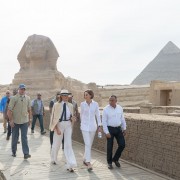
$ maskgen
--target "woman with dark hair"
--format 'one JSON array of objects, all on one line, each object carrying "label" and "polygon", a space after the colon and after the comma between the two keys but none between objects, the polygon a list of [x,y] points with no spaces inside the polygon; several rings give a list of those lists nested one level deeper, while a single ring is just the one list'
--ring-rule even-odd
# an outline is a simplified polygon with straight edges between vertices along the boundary
[{"label": "woman with dark hair", "polygon": [[92,170],[91,159],[91,149],[94,138],[97,128],[97,123],[98,125],[98,131],[102,132],[101,127],[101,121],[100,116],[99,107],[98,103],[93,100],[94,94],[92,90],[86,90],[84,93],[84,97],[85,101],[81,103],[80,107],[81,109],[80,115],[81,119],[81,129],[84,141],[85,147],[84,160],[83,162],[87,167],[90,172]]}]

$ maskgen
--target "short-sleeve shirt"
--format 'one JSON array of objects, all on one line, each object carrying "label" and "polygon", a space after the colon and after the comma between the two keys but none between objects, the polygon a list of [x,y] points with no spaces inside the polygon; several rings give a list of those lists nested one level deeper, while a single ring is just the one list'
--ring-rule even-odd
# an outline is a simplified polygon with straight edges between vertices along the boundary
[{"label": "short-sleeve shirt", "polygon": [[10,99],[10,102],[8,108],[8,109],[13,112],[12,113],[14,123],[19,124],[23,124],[28,122],[29,121],[28,114],[28,110],[32,109],[31,108],[31,104],[30,97],[26,95],[22,95],[18,94],[14,96]]}]

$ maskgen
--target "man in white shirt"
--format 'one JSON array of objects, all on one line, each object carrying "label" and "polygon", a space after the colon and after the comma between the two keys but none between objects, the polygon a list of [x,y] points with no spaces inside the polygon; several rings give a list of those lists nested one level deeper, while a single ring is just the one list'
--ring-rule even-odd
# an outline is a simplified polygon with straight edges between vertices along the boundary
[{"label": "man in white shirt", "polygon": [[[113,161],[117,167],[120,167],[120,163],[118,162],[122,152],[124,150],[125,146],[125,139],[124,139],[126,128],[126,124],[125,119],[123,114],[123,110],[121,106],[117,105],[117,98],[115,95],[111,95],[109,99],[109,105],[106,106],[103,111],[102,121],[104,133],[106,134],[107,142],[107,158],[108,168],[111,169],[113,168],[112,163]],[[118,148],[115,153],[113,157],[112,154],[113,146],[114,136],[116,139],[118,144]]]}]

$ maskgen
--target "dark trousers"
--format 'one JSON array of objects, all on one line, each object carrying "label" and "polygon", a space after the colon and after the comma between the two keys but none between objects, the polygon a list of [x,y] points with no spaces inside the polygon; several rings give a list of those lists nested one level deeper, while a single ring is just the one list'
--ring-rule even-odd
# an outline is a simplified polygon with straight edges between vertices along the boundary
[{"label": "dark trousers", "polygon": [[[124,150],[125,146],[125,141],[124,136],[120,127],[112,127],[108,126],[108,129],[111,136],[111,138],[107,138],[107,162],[108,164],[112,164],[112,161],[119,161],[119,159],[123,150]],[[112,154],[113,148],[114,136],[117,142],[118,146],[118,147],[113,157],[112,158],[113,152]]]},{"label": "dark trousers", "polygon": [[11,135],[11,133],[12,129],[11,131],[10,121],[8,121],[8,128],[7,137],[10,137]]},{"label": "dark trousers", "polygon": [[29,150],[27,137],[28,127],[28,123],[23,123],[25,124],[15,124],[15,125],[12,129],[12,145],[11,143],[12,149],[12,153],[16,154],[17,149],[17,145],[19,136],[19,129],[21,130],[21,134],[22,148],[24,155],[29,154]]},{"label": "dark trousers", "polygon": [[39,119],[40,129],[41,129],[41,133],[44,132],[43,119],[43,115],[33,115],[32,126],[31,128],[33,131],[36,123],[37,117]]},{"label": "dark trousers", "polygon": [[63,133],[62,145],[62,149],[64,149],[64,135]]},{"label": "dark trousers", "polygon": [[50,143],[52,149],[53,140],[54,132],[55,131],[50,131]]}]

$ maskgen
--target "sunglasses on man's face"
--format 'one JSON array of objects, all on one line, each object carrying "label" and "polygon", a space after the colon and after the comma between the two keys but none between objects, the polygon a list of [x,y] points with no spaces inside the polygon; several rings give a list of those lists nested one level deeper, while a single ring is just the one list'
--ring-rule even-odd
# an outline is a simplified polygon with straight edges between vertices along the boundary
[{"label": "sunglasses on man's face", "polygon": [[117,101],[115,99],[111,99],[108,101],[112,102]]}]

